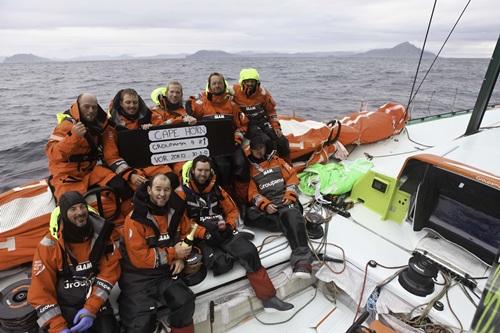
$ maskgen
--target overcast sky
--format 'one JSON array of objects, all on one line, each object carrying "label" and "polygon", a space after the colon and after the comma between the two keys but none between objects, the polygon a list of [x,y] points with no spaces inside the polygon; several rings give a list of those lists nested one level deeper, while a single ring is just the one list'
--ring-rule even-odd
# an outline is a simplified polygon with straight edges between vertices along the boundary
[{"label": "overcast sky", "polygon": [[[301,52],[324,51],[364,51],[375,48],[388,48],[406,40],[421,47],[434,0],[249,0],[245,1],[143,0],[121,0],[117,1],[95,0],[76,1],[66,0],[0,0],[0,56],[8,56],[18,53],[31,53],[45,57],[69,58],[81,56],[102,55],[114,56],[124,54],[139,56],[182,53],[192,53],[201,49],[218,49],[230,52],[249,50],[254,51]],[[500,0],[472,0],[468,8],[442,54],[449,57],[490,57],[500,31]],[[436,53],[468,0],[438,0],[428,43],[428,50]]]}]

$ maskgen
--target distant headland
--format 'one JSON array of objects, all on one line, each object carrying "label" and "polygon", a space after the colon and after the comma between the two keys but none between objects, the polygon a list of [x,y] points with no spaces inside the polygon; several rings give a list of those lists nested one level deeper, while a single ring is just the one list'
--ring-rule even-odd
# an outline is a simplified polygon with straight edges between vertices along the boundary
[{"label": "distant headland", "polygon": [[[262,52],[244,51],[233,53],[220,50],[201,50],[191,54],[163,54],[152,56],[135,57],[130,55],[110,56],[94,56],[80,57],[65,59],[53,59],[45,58],[32,54],[17,54],[3,58],[3,63],[39,63],[77,61],[95,61],[118,60],[142,60],[165,59],[221,59],[225,58],[258,57],[368,57],[377,58],[381,57],[388,58],[419,58],[421,49],[408,42],[403,42],[391,48],[369,50],[369,51],[361,53],[345,51],[329,52],[304,52],[292,53],[270,52]],[[436,57],[433,53],[425,51],[422,57],[427,58]]]}]

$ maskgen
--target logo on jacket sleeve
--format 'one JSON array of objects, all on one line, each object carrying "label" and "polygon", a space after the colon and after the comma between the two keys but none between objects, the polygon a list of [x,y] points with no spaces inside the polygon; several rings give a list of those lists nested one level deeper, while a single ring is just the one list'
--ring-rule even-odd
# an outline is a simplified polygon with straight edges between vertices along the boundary
[{"label": "logo on jacket sleeve", "polygon": [[42,261],[40,260],[35,260],[33,263],[32,270],[33,268],[33,273],[36,277],[37,276],[42,273],[45,269],[45,267]]}]

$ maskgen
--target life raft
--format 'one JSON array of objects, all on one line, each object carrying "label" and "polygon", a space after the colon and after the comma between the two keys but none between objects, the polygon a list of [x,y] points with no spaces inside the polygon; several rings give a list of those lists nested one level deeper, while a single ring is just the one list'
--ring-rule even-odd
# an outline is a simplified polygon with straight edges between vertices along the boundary
[{"label": "life raft", "polygon": [[56,206],[52,194],[46,181],[42,180],[22,187],[17,187],[1,194],[0,195],[0,214],[1,218],[0,231],[0,271],[12,268],[22,264],[31,262],[36,248],[40,240],[48,230],[49,221],[51,212]]},{"label": "life raft", "polygon": [[394,102],[388,102],[374,111],[355,112],[348,115],[340,120],[342,127],[339,137],[339,141],[345,145],[354,144],[358,145],[376,142],[400,133],[403,129],[409,117],[404,106]]},{"label": "life raft", "polygon": [[299,172],[311,165],[328,161],[330,157],[348,145],[357,145],[371,143],[386,139],[402,131],[408,118],[405,108],[400,104],[393,102],[388,102],[374,111],[354,112],[340,120],[324,123],[296,117],[284,116],[279,116],[281,127],[290,142],[291,158],[294,169]]}]

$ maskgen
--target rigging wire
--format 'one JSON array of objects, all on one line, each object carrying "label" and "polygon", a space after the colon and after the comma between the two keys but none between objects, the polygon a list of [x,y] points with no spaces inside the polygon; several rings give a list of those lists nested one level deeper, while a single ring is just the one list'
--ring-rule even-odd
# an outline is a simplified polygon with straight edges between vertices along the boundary
[{"label": "rigging wire", "polygon": [[465,12],[471,1],[472,0],[469,0],[463,9],[455,23],[449,33],[438,52],[435,57],[429,68],[426,72],[424,76],[424,77],[415,91],[415,94],[410,99],[409,104],[408,102],[408,107],[413,101],[427,77],[438,58],[440,54],[447,42]]},{"label": "rigging wire", "polygon": [[430,148],[434,148],[434,146],[427,145],[416,141],[411,138],[410,139],[410,135],[408,130],[405,126],[405,132],[409,141],[415,144],[417,144],[424,147],[426,149]]},{"label": "rigging wire", "polygon": [[[435,9],[437,2],[437,0],[435,0],[429,21],[426,33],[421,51],[418,64],[417,67],[413,82],[408,103],[406,109],[406,113],[410,112],[409,111],[409,109],[412,99],[412,97],[418,74],[422,59],[425,48],[426,43],[433,17]],[[406,118],[406,114],[405,117],[403,118]]]},{"label": "rigging wire", "polygon": [[463,329],[463,325],[459,318],[453,309],[451,303],[449,299],[449,297],[448,293],[449,289],[447,289],[445,293],[446,299],[448,306],[448,307],[450,311],[453,315],[459,324],[460,328],[460,331],[458,332],[462,333],[464,328]]},{"label": "rigging wire", "polygon": [[463,292],[467,298],[474,306],[476,309],[478,306],[478,305],[472,298],[472,297],[467,290],[466,287],[463,286],[463,284],[459,284],[460,287]]}]

